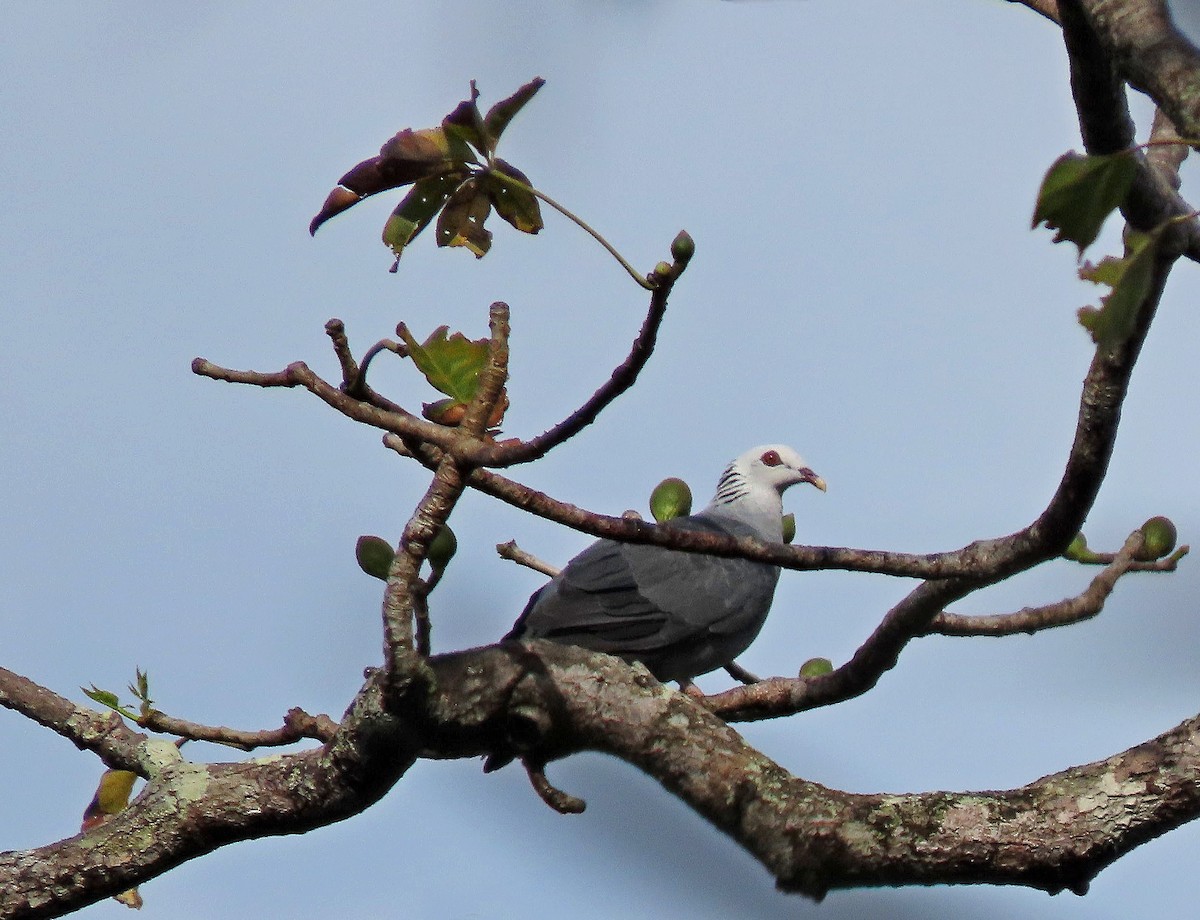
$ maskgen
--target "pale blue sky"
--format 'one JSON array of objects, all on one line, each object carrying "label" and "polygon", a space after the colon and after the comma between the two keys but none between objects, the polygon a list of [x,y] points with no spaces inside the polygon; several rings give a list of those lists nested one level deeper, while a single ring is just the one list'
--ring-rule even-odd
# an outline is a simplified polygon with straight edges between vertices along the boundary
[{"label": "pale blue sky", "polygon": [[[503,298],[513,309],[510,433],[529,436],[557,420],[609,375],[641,321],[646,300],[600,249],[555,215],[535,240],[498,225],[492,253],[481,262],[420,239],[393,277],[378,232],[396,197],[388,194],[332,221],[310,240],[306,225],[337,178],[400,127],[433,125],[478,81],[486,105],[538,74],[549,82],[506,134],[501,153],[608,235],[637,266],[652,267],[682,226],[697,239],[697,257],[674,293],[657,352],[640,385],[582,436],[518,477],[556,496],[606,513],[639,507],[662,476],[682,475],[704,499],[727,459],[764,440],[792,443],[829,482],[829,493],[789,492],[801,541],[930,552],[1017,529],[1041,509],[1060,476],[1091,345],[1073,315],[1097,293],[1074,278],[1074,253],[1027,227],[1038,180],[1056,156],[1079,143],[1057,31],[1030,12],[1002,2],[612,2],[381,4],[11,4],[0,7],[0,168],[6,184],[0,228],[0,381],[6,406],[0,438],[0,661],[77,700],[81,683],[123,688],[138,666],[149,670],[159,706],[177,716],[250,728],[273,726],[291,705],[338,715],[379,653],[378,584],[357,571],[352,544],[361,532],[396,537],[427,479],[305,393],[229,387],[192,376],[192,357],[271,371],[300,358],[330,377],[337,372],[322,325],[339,315],[359,350],[405,321],[421,337],[441,323],[482,336],[489,302]],[[834,893],[820,906],[778,894],[754,861],[631,768],[593,755],[550,767],[553,781],[590,802],[583,817],[552,815],[516,768],[483,777],[479,762],[421,764],[370,812],[331,829],[231,847],[144,885],[145,917],[811,917],[1116,918],[1184,915],[1194,903],[1195,825],[1142,848],[1100,876],[1088,898],[982,887]],[[919,641],[870,695],[839,707],[744,729],[748,738],[798,775],[854,791],[1003,788],[1118,751],[1194,715],[1198,696],[1197,562],[1175,575],[1128,578],[1098,621],[1034,638]],[[1114,548],[1150,514],[1171,514],[1185,540],[1199,541],[1196,268],[1178,267],[1133,386],[1109,480],[1086,530],[1093,547]],[[564,562],[588,539],[471,495],[453,518],[462,550],[433,599],[438,650],[488,643],[503,635],[540,578],[497,558],[491,547],[510,538],[549,560]],[[741,661],[757,673],[790,673],[815,654],[843,662],[909,585],[880,577],[785,573],[765,633]],[[13,715],[0,713],[4,769],[0,848],[32,847],[72,833],[99,774],[98,761]],[[972,600],[965,609],[997,612],[1075,594],[1092,574],[1060,562]],[[434,395],[408,366],[380,361],[376,385],[411,406]],[[111,901],[83,916],[126,917]],[[194,744],[195,758],[229,756]]]}]

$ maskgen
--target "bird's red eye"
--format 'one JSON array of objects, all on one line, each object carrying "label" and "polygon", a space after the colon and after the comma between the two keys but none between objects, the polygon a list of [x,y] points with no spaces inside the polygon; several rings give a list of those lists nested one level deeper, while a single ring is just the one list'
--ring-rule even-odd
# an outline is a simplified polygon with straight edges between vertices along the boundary
[{"label": "bird's red eye", "polygon": [[784,464],[779,454],[774,450],[768,450],[760,458],[763,464],[770,467],[774,467]]}]

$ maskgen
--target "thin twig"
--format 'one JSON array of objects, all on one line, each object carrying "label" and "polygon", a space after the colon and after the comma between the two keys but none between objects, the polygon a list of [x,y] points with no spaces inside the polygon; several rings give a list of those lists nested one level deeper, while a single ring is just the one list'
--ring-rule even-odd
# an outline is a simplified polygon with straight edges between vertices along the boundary
[{"label": "thin twig", "polygon": [[944,611],[935,616],[924,634],[954,636],[1007,636],[1020,633],[1031,634],[1041,630],[1082,622],[1099,614],[1119,579],[1130,571],[1135,563],[1135,557],[1145,541],[1141,531],[1135,531],[1126,541],[1111,563],[1103,569],[1079,595],[1054,603],[1037,607],[1027,607],[1013,613],[986,615],[965,615]]},{"label": "thin twig", "polygon": [[762,679],[742,667],[735,662],[731,662],[724,668],[729,675],[734,679],[746,685],[759,683]]},{"label": "thin twig", "polygon": [[542,800],[555,811],[561,814],[582,814],[586,808],[586,803],[583,799],[576,797],[554,787],[545,776],[544,765],[535,764],[528,760],[522,758],[522,763],[534,789]]},{"label": "thin twig", "polygon": [[652,355],[674,281],[669,281],[654,290],[651,296],[648,313],[626,359],[612,373],[609,379],[578,408],[565,419],[539,435],[521,444],[507,447],[502,454],[505,466],[529,462],[543,456],[552,449],[575,435],[596,420],[600,413],[618,397],[633,386]]},{"label": "thin twig", "polygon": [[514,539],[505,543],[497,544],[496,551],[500,557],[531,569],[552,578],[557,576],[562,570],[519,548]]},{"label": "thin twig", "polygon": [[574,213],[544,193],[499,170],[489,170],[488,176],[534,196],[543,201],[590,235],[606,250],[610,253],[634,280],[641,286],[650,290],[654,286],[644,278],[602,235]]},{"label": "thin twig", "polygon": [[239,730],[223,726],[210,726],[176,718],[157,710],[152,710],[138,720],[141,727],[160,733],[171,734],[187,740],[212,742],[249,751],[262,747],[284,746],[308,738],[328,743],[339,726],[329,716],[321,714],[314,716],[298,708],[293,708],[286,715],[280,728],[256,731]]},{"label": "thin twig", "polygon": [[362,372],[354,358],[349,344],[343,321],[337,318],[332,318],[326,322],[325,330],[330,339],[342,370],[343,379],[342,388],[347,392],[351,392],[361,378]]}]

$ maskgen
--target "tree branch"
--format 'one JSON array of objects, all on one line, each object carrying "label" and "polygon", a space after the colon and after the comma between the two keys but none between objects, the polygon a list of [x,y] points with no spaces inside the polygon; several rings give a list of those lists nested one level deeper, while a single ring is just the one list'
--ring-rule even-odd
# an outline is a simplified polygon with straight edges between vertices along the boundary
[{"label": "tree branch", "polygon": [[[236,764],[197,764],[184,761],[174,743],[147,739],[117,725],[108,736],[137,740],[136,764],[123,764],[149,778],[146,787],[128,807],[90,831],[42,848],[0,853],[0,919],[55,917],[127,890],[181,863],[237,841],[283,833],[298,833],[354,815],[379,799],[414,763],[421,743],[409,726],[413,717],[399,718],[384,706],[385,681],[380,671],[366,682],[329,743],[319,749]],[[41,687],[33,695],[23,686],[14,694],[8,672],[0,672],[6,703],[44,723],[59,720],[47,708],[63,709],[60,698]],[[426,682],[412,679],[403,694],[394,697],[395,712],[411,711],[429,690]],[[104,745],[83,733],[76,742],[94,748]]]},{"label": "tree branch", "polygon": [[285,716],[281,728],[253,731],[235,729],[223,726],[209,726],[170,716],[158,710],[153,710],[139,720],[140,726],[154,732],[169,734],[195,741],[206,741],[250,751],[260,747],[284,746],[307,738],[328,742],[333,736],[339,725],[326,715],[311,715],[299,708],[292,708]]},{"label": "tree branch", "polygon": [[1079,595],[1056,603],[1037,607],[1027,607],[1013,613],[977,616],[942,612],[935,616],[926,631],[925,635],[968,636],[1007,636],[1019,633],[1031,634],[1038,631],[1083,621],[1092,618],[1100,612],[1120,577],[1130,571],[1136,556],[1145,541],[1140,531],[1136,531],[1126,541],[1114,560],[1094,578],[1087,589]]},{"label": "tree branch", "polygon": [[504,467],[530,462],[543,456],[552,449],[577,434],[590,424],[619,396],[633,386],[652,354],[655,346],[658,332],[665,314],[668,299],[675,282],[685,269],[687,262],[676,259],[667,274],[656,274],[656,285],[651,294],[649,311],[625,361],[614,370],[609,379],[578,409],[565,419],[541,434],[527,441],[498,445],[491,456],[478,458],[479,466]]},{"label": "tree branch", "polygon": [[[1200,56],[1174,28],[1161,0],[1118,0],[1114,3],[1091,0],[1060,0],[1059,9],[1071,73],[1071,83],[1086,151],[1093,154],[1110,154],[1130,148],[1134,142],[1134,127],[1125,98],[1125,80],[1141,90],[1138,70],[1126,66],[1132,61],[1142,61],[1143,44],[1151,44],[1169,56],[1191,59],[1190,86],[1200,79]],[[1138,173],[1121,211],[1132,227],[1147,232],[1173,218],[1186,218],[1195,211],[1178,193],[1177,161],[1173,170],[1161,168],[1170,155],[1147,158],[1137,153]],[[1173,246],[1194,260],[1200,260],[1200,226],[1194,218],[1177,222],[1167,229]],[[1185,123],[1175,120],[1182,108],[1169,103],[1176,95],[1160,95],[1169,88],[1155,83],[1160,94],[1146,90],[1177,127]],[[1179,128],[1186,137],[1200,137],[1200,133],[1189,133],[1190,128],[1200,129],[1200,117]],[[1156,120],[1158,141],[1166,135]],[[1172,93],[1181,86],[1169,85]]]},{"label": "tree branch", "polygon": [[471,756],[472,744],[490,738],[537,763],[586,749],[610,753],[640,768],[751,852],[774,875],[780,887],[820,898],[831,889],[882,884],[976,883],[1017,884],[1052,891],[1068,889],[1081,893],[1099,871],[1138,845],[1200,815],[1200,716],[1163,735],[1102,761],[1066,770],[1011,791],[970,793],[939,792],[904,795],[860,795],[833,790],[792,776],[750,746],[730,727],[685,697],[658,684],[641,668],[630,668],[615,659],[541,641],[441,656],[430,661],[438,677],[437,720],[429,739],[446,745],[429,756]]},{"label": "tree branch", "polygon": [[23,715],[74,743],[79,749],[93,751],[109,768],[129,770],[144,775],[145,767],[139,762],[138,747],[146,736],[131,730],[116,713],[101,713],[82,707],[12,671],[0,667],[0,705]]}]

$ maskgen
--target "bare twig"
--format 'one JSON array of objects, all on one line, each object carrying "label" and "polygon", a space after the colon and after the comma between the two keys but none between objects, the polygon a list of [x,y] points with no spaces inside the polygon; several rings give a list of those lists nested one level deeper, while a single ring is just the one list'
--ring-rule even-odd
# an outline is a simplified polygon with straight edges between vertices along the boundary
[{"label": "bare twig", "polygon": [[263,747],[284,746],[307,738],[327,742],[332,738],[339,725],[328,716],[321,714],[313,716],[298,708],[292,708],[286,715],[280,728],[255,731],[240,730],[222,726],[210,726],[176,718],[157,710],[152,710],[139,720],[141,726],[155,732],[171,734],[187,740],[211,742],[248,751]]},{"label": "bare twig", "polygon": [[553,578],[558,575],[561,570],[554,566],[521,549],[513,539],[505,543],[497,544],[496,551],[500,557],[516,563]]},{"label": "bare twig", "polygon": [[343,379],[342,388],[347,392],[351,392],[360,379],[362,372],[352,354],[346,333],[344,324],[339,318],[332,318],[326,322],[325,330],[330,339],[342,370]]},{"label": "bare twig", "polygon": [[527,759],[522,759],[522,763],[534,789],[542,800],[555,811],[561,814],[582,814],[586,808],[586,802],[582,799],[569,794],[553,786],[546,777],[544,771],[544,764],[537,764]]},{"label": "bare twig", "polygon": [[1028,607],[1013,613],[989,615],[967,615],[943,612],[933,618],[926,633],[950,636],[1005,636],[1021,633],[1031,634],[1038,631],[1083,621],[1092,618],[1100,612],[1119,579],[1133,568],[1135,556],[1143,544],[1144,538],[1140,531],[1135,531],[1126,541],[1111,563],[1102,570],[1081,594],[1055,603],[1038,607]]},{"label": "bare twig", "polygon": [[673,274],[664,280],[653,290],[647,315],[626,359],[612,373],[609,379],[578,409],[562,421],[528,441],[507,447],[484,465],[493,467],[517,465],[540,458],[553,448],[571,438],[593,422],[605,408],[634,384],[653,353],[658,334],[675,281],[682,272],[686,263],[675,261]]},{"label": "bare twig", "polygon": [[734,662],[732,662],[724,667],[726,672],[734,679],[746,685],[758,683],[763,680]]},{"label": "bare twig", "polygon": [[303,387],[342,414],[355,421],[409,438],[432,443],[446,450],[462,440],[457,430],[426,421],[402,410],[383,408],[373,400],[357,399],[317,375],[303,362],[294,362],[280,372],[264,372],[235,370],[222,367],[202,358],[196,358],[192,363],[193,373],[216,380],[265,387]]}]

